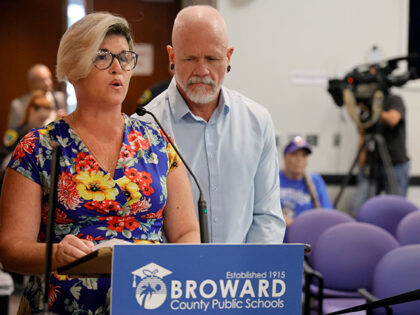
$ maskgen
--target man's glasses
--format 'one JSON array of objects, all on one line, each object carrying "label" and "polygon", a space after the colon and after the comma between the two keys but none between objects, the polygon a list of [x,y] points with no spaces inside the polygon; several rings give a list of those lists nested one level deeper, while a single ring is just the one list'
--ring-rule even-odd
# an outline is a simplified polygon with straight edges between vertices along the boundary
[{"label": "man's glasses", "polygon": [[109,68],[112,64],[116,57],[122,69],[126,71],[129,71],[134,69],[137,63],[138,56],[135,52],[131,51],[123,51],[118,54],[114,54],[105,49],[102,49],[98,51],[93,59],[93,64],[97,69],[104,70]]}]

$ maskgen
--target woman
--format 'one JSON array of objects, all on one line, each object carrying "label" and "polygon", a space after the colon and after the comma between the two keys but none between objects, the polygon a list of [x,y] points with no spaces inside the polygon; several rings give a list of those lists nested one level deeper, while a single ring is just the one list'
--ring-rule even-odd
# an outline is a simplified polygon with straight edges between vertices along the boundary
[{"label": "woman", "polygon": [[[47,213],[52,141],[57,141],[62,148],[58,186],[58,203],[56,211],[55,241],[52,262],[53,270],[91,252],[93,244],[104,239],[119,238],[135,242],[143,241],[161,243],[163,228],[168,242],[198,243],[199,239],[198,223],[195,216],[191,190],[185,169],[170,145],[161,134],[156,125],[142,123],[121,113],[121,105],[126,95],[131,75],[137,61],[137,55],[132,52],[133,43],[126,20],[107,13],[94,13],[88,15],[68,29],[61,40],[58,52],[57,75],[59,80],[68,79],[75,88],[77,99],[77,109],[71,114],[27,135],[17,147],[7,170],[1,200],[0,253],[2,263],[7,270],[34,275],[42,274],[44,268],[46,217]],[[51,277],[49,292],[49,309],[58,314],[103,314],[109,311],[110,278],[68,279],[55,273]],[[39,276],[31,276],[21,303],[20,315],[39,311],[42,289]]]}]

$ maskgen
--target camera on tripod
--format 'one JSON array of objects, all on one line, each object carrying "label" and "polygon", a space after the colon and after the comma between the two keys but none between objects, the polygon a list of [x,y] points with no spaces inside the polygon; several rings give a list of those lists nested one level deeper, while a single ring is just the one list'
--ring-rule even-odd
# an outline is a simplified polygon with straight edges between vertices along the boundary
[{"label": "camera on tripod", "polygon": [[[389,93],[389,89],[394,86],[398,87],[402,86],[410,80],[418,79],[417,71],[415,67],[411,65],[417,57],[416,55],[409,55],[409,56],[394,58],[375,64],[358,66],[345,75],[344,79],[333,79],[329,80],[328,91],[331,95],[336,105],[340,107],[345,105],[353,121],[357,124],[359,128],[366,129],[374,125],[379,118],[382,110],[385,96]],[[407,71],[399,75],[393,74],[403,60],[408,63]]]}]

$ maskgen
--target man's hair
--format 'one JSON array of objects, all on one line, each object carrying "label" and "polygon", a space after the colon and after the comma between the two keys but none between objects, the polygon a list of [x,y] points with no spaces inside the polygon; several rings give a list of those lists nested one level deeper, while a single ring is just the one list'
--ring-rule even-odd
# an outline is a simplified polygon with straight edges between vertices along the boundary
[{"label": "man's hair", "polygon": [[65,33],[61,39],[57,55],[57,79],[60,81],[68,80],[74,82],[87,76],[92,68],[92,61],[101,44],[107,35],[121,35],[125,37],[128,43],[130,50],[133,50],[133,41],[128,23],[124,18],[105,12],[98,12],[89,14],[71,26]]}]

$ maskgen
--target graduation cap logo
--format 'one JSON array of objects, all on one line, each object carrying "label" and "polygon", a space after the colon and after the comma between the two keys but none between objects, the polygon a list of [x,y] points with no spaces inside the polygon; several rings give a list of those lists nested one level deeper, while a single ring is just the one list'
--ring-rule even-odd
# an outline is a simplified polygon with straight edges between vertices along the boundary
[{"label": "graduation cap logo", "polygon": [[136,297],[138,304],[146,309],[155,309],[161,306],[164,302],[166,298],[167,294],[167,290],[166,286],[162,280],[166,276],[171,274],[172,272],[154,263],[149,263],[149,264],[138,269],[132,272],[133,276],[133,287],[136,287],[136,277],[140,277],[141,280],[137,286],[136,291]]}]

